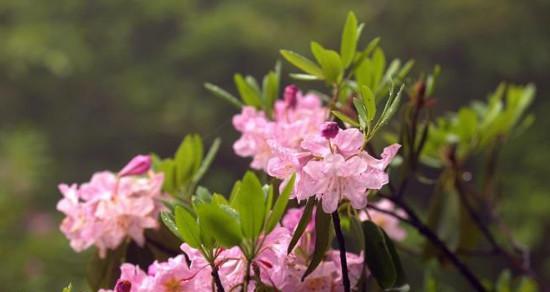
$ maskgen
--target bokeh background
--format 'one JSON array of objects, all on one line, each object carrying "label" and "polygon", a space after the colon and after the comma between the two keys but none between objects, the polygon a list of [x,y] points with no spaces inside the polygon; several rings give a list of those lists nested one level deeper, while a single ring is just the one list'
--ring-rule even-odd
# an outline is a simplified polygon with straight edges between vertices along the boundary
[{"label": "bokeh background", "polygon": [[[196,0],[130,1],[108,0],[0,0],[0,281],[3,291],[58,291],[69,282],[84,288],[87,253],[75,254],[57,228],[62,216],[54,210],[60,196],[56,187],[59,182],[83,182],[95,171],[106,169],[118,170],[134,154],[153,152],[170,156],[186,133],[200,133],[208,143],[220,135],[224,143],[212,171],[204,183],[214,190],[226,193],[232,180],[240,177],[248,162],[233,155],[231,145],[237,136],[229,121],[235,109],[204,91],[202,84],[207,81],[232,89],[232,74],[238,72],[260,76],[274,65],[281,47],[306,53],[310,40],[317,40],[329,47],[338,48],[341,28],[348,10],[353,10],[365,24],[363,42],[380,35],[387,57],[412,58],[417,61],[413,75],[432,70],[434,64],[441,64],[443,71],[436,90],[438,113],[456,109],[474,99],[484,98],[501,80],[519,83],[534,82],[537,87],[537,99],[531,110],[538,119],[526,133],[505,145],[500,166],[502,196],[499,210],[519,240],[531,247],[534,267],[543,278],[550,279],[550,197],[550,134],[549,100],[550,54],[550,1],[544,0],[429,0],[413,1],[379,0],[346,1],[248,0],[203,1]],[[288,74],[290,66],[285,63],[282,69]]]}]

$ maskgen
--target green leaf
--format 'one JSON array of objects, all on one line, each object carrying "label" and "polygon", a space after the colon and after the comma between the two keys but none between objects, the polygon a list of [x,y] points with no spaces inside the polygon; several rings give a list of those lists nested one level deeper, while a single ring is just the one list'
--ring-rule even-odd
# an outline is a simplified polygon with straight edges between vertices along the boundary
[{"label": "green leaf", "polygon": [[212,201],[214,204],[221,205],[229,205],[229,203],[226,198],[222,195],[217,193],[214,193],[212,196]]},{"label": "green leaf", "polygon": [[311,219],[313,209],[315,205],[315,199],[313,198],[309,198],[306,203],[302,216],[294,232],[288,247],[287,252],[289,254],[291,253],[298,242],[310,221]]},{"label": "green leaf", "polygon": [[397,111],[399,107],[402,92],[406,86],[402,85],[397,93],[398,94],[393,95],[393,92],[391,92],[384,109],[381,115],[380,120],[377,126],[378,128],[386,124],[393,116]]},{"label": "green leaf", "polygon": [[319,79],[323,79],[323,71],[314,63],[310,60],[294,52],[286,50],[281,50],[280,52],[285,59],[292,64],[307,73],[314,76],[318,77]]},{"label": "green leaf", "polygon": [[[242,236],[241,229],[238,217],[233,213],[228,210],[229,206],[225,205],[207,204],[200,204],[196,209],[199,220],[200,229],[201,233],[205,233],[206,236],[211,236],[223,246],[229,248],[239,245],[242,240]],[[222,206],[228,207],[226,209]]]},{"label": "green leaf", "polygon": [[365,221],[363,224],[363,229],[365,240],[365,261],[370,271],[382,289],[388,289],[394,287],[395,284],[398,277],[391,253],[389,250],[383,230],[376,225],[371,221]]},{"label": "green leaf", "polygon": [[174,235],[183,240],[183,239],[179,230],[171,213],[167,211],[164,211],[160,213],[160,217],[165,226],[171,231]]},{"label": "green leaf", "polygon": [[274,190],[273,185],[269,184],[271,185],[264,185],[263,189],[266,194],[267,194],[266,199],[266,212],[270,211],[272,208],[273,204]]},{"label": "green leaf", "polygon": [[192,175],[193,170],[194,166],[195,155],[194,140],[193,135],[187,135],[183,140],[176,152],[175,156],[176,172],[175,171],[176,179],[175,185],[177,189],[184,184],[189,180]]},{"label": "green leaf", "polygon": [[279,93],[279,78],[276,72],[270,72],[264,77],[263,82],[263,97],[264,109],[269,110],[273,107],[273,104],[278,97]]},{"label": "green leaf", "polygon": [[204,187],[200,186],[199,186],[196,191],[196,195],[194,196],[193,197],[193,203],[196,207],[197,206],[201,204],[210,204],[212,200],[212,196],[209,190]]},{"label": "green leaf", "polygon": [[357,66],[354,72],[356,80],[359,85],[374,86],[373,81],[372,83],[373,77],[373,72],[372,74],[373,68],[372,63],[370,59],[365,59]]},{"label": "green leaf", "polygon": [[234,81],[241,97],[245,104],[258,108],[261,107],[261,100],[258,93],[257,89],[256,89],[239,74],[234,74]]},{"label": "green leaf", "polygon": [[399,256],[395,247],[392,241],[388,236],[386,232],[381,228],[380,229],[384,236],[385,242],[392,259],[395,268],[396,274],[396,280],[393,289],[397,288],[401,291],[409,291],[409,286],[407,283],[405,273],[400,260]]},{"label": "green leaf", "polygon": [[383,74],[385,70],[386,61],[384,53],[382,49],[378,48],[374,51],[372,58],[373,66],[373,88],[376,88],[379,84],[382,79]]},{"label": "green leaf", "polygon": [[360,127],[361,129],[365,129],[368,121],[366,108],[364,104],[363,103],[362,99],[356,98],[354,98],[353,101],[354,106],[358,114],[359,121]]},{"label": "green leaf", "polygon": [[72,292],[72,283],[69,283],[68,286],[64,287],[62,291],[63,292]]},{"label": "green leaf", "polygon": [[405,76],[406,77],[413,67],[415,63],[415,61],[413,60],[409,60],[399,71],[397,74],[396,78],[400,81],[404,80]]},{"label": "green leaf", "polygon": [[194,184],[198,183],[200,180],[208,170],[214,159],[219,149],[221,142],[220,138],[216,138],[210,147],[207,153],[200,166],[194,174],[192,180]]},{"label": "green leaf", "polygon": [[289,76],[294,79],[308,81],[319,80],[323,79],[317,76],[306,74],[294,73],[290,73]]},{"label": "green leaf", "polygon": [[310,274],[314,271],[324,258],[330,244],[330,234],[332,227],[331,215],[326,213],[322,209],[321,204],[319,203],[316,210],[315,223],[315,241],[314,252],[312,256],[311,260],[307,268],[302,277],[302,281]]},{"label": "green leaf", "polygon": [[191,140],[193,149],[193,153],[192,162],[193,160],[192,170],[193,174],[198,170],[200,166],[204,156],[204,148],[201,136],[199,135],[191,135]]},{"label": "green leaf", "polygon": [[510,292],[512,291],[511,286],[511,274],[509,270],[506,270],[502,272],[497,280],[495,292]]},{"label": "green leaf", "polygon": [[286,208],[291,193],[294,188],[295,179],[295,175],[294,173],[277,199],[269,217],[265,230],[267,234],[272,231],[278,223],[282,216]]},{"label": "green leaf", "polygon": [[234,199],[237,195],[239,192],[241,184],[241,181],[236,181],[234,185],[230,194],[229,199],[230,205],[233,205]]},{"label": "green leaf", "polygon": [[213,84],[209,83],[205,83],[204,86],[206,89],[216,96],[221,98],[228,102],[232,105],[240,109],[243,105],[237,98],[228,92],[217,86]]},{"label": "green leaf", "polygon": [[530,278],[526,277],[521,277],[521,279],[516,290],[518,292],[534,292],[539,291],[538,286],[534,280]]},{"label": "green leaf", "polygon": [[200,233],[199,226],[194,216],[186,209],[177,205],[175,208],[175,219],[177,228],[182,239],[190,246],[197,249],[201,246]]},{"label": "green leaf", "polygon": [[359,123],[346,115],[344,113],[334,110],[333,109],[332,114],[345,123],[346,123],[354,127],[359,127]]},{"label": "green leaf", "polygon": [[161,160],[159,159],[154,163],[154,167],[155,171],[164,173],[163,190],[172,195],[176,195],[176,191],[175,178],[176,175],[175,170],[176,166],[174,161],[170,159]]},{"label": "green leaf", "polygon": [[265,207],[265,196],[260,182],[254,173],[250,171],[248,171],[242,180],[239,190],[232,199],[231,206],[237,211],[240,216],[242,231],[245,238],[254,239],[258,237],[263,227],[266,213]]},{"label": "green leaf", "polygon": [[357,21],[356,17],[354,13],[350,11],[347,17],[342,34],[341,44],[340,49],[340,53],[343,67],[346,68],[350,65],[353,60],[356,50],[358,38],[357,27]]},{"label": "green leaf", "polygon": [[366,107],[367,111],[366,115],[368,121],[372,121],[374,118],[376,114],[376,104],[375,97],[372,91],[367,86],[363,85],[362,87],[361,85],[361,94],[363,98],[363,102]]},{"label": "green leaf", "polygon": [[372,40],[371,40],[364,51],[364,54],[367,55],[367,56],[377,48],[380,42],[380,37],[377,37]]},{"label": "green leaf", "polygon": [[343,68],[341,59],[337,52],[330,50],[324,49],[321,45],[316,42],[311,42],[311,50],[317,61],[321,66],[323,73],[323,75],[328,83],[336,83],[340,81],[343,72]]}]

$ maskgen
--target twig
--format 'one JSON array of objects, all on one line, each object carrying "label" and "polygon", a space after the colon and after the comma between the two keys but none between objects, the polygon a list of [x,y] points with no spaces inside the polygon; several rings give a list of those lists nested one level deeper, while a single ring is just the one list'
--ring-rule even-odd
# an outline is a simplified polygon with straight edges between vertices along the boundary
[{"label": "twig", "polygon": [[351,292],[351,287],[347,265],[347,261],[345,243],[344,237],[341,229],[340,220],[338,213],[338,211],[332,212],[333,223],[340,252],[340,256],[342,275],[343,283],[345,292]]}]

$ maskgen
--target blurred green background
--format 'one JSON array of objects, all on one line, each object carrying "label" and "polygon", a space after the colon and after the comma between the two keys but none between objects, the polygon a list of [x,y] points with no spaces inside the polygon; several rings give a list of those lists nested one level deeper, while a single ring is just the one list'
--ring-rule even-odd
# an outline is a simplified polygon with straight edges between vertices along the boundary
[{"label": "blurred green background", "polygon": [[[413,1],[379,0],[358,1],[236,0],[225,1],[171,0],[156,1],[80,0],[0,0],[0,281],[3,291],[57,291],[68,282],[83,288],[88,253],[75,254],[57,228],[62,217],[54,208],[60,196],[56,186],[59,182],[85,182],[94,171],[106,169],[117,170],[135,154],[153,152],[166,156],[173,153],[185,133],[200,133],[209,144],[217,135],[223,138],[222,151],[205,183],[213,190],[227,192],[232,180],[240,177],[249,161],[234,156],[231,145],[237,136],[230,123],[234,109],[205,91],[201,85],[207,80],[232,90],[232,73],[241,72],[259,76],[272,67],[281,47],[306,53],[310,40],[317,40],[329,47],[338,48],[341,28],[348,10],[354,10],[365,26],[363,42],[380,35],[387,57],[417,60],[413,76],[440,64],[443,70],[437,89],[437,112],[453,110],[475,98],[484,98],[501,80],[519,83],[534,82],[537,87],[537,99],[532,109],[537,118],[535,125],[504,148],[500,165],[502,195],[499,210],[519,240],[532,248],[532,266],[546,279],[550,279],[550,206],[548,173],[550,169],[549,109],[550,25],[550,0],[514,0],[429,0]],[[452,282],[456,273],[450,268],[447,272]],[[285,63],[283,69],[288,74],[290,66]],[[497,260],[488,266],[501,264]]]}]

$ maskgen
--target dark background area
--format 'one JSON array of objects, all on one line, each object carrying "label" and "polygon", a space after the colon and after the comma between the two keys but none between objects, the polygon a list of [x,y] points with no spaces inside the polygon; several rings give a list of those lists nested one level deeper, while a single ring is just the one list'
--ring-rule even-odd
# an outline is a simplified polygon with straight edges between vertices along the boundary
[{"label": "dark background area", "polygon": [[[52,0],[48,1],[0,0],[0,259],[0,281],[6,291],[57,291],[71,281],[76,287],[83,287],[88,253],[75,254],[57,228],[62,216],[54,210],[60,195],[55,186],[60,182],[84,182],[96,171],[106,169],[117,170],[135,154],[153,152],[170,156],[186,133],[199,133],[208,144],[219,135],[223,140],[221,152],[204,184],[217,191],[227,193],[233,180],[241,176],[249,161],[235,156],[231,147],[238,134],[230,126],[234,108],[207,93],[201,85],[207,80],[233,90],[232,75],[237,72],[260,76],[273,66],[282,47],[306,54],[310,40],[316,40],[328,47],[338,48],[340,33],[347,11],[353,10],[365,24],[362,43],[380,35],[387,58],[413,59],[417,62],[412,76],[431,70],[436,63],[443,67],[436,91],[438,113],[455,110],[473,99],[482,99],[502,81],[517,83],[533,82],[537,87],[537,98],[532,109],[538,119],[526,133],[506,144],[499,163],[502,194],[499,210],[519,241],[531,247],[534,266],[540,275],[550,280],[549,220],[550,209],[548,172],[550,168],[548,83],[550,62],[550,2],[545,0],[514,1],[510,0],[332,1],[261,0],[257,1],[182,1]],[[458,276],[450,269],[442,272],[452,283]],[[491,274],[498,262],[478,266]],[[295,72],[288,63],[283,63],[284,73]]]}]

